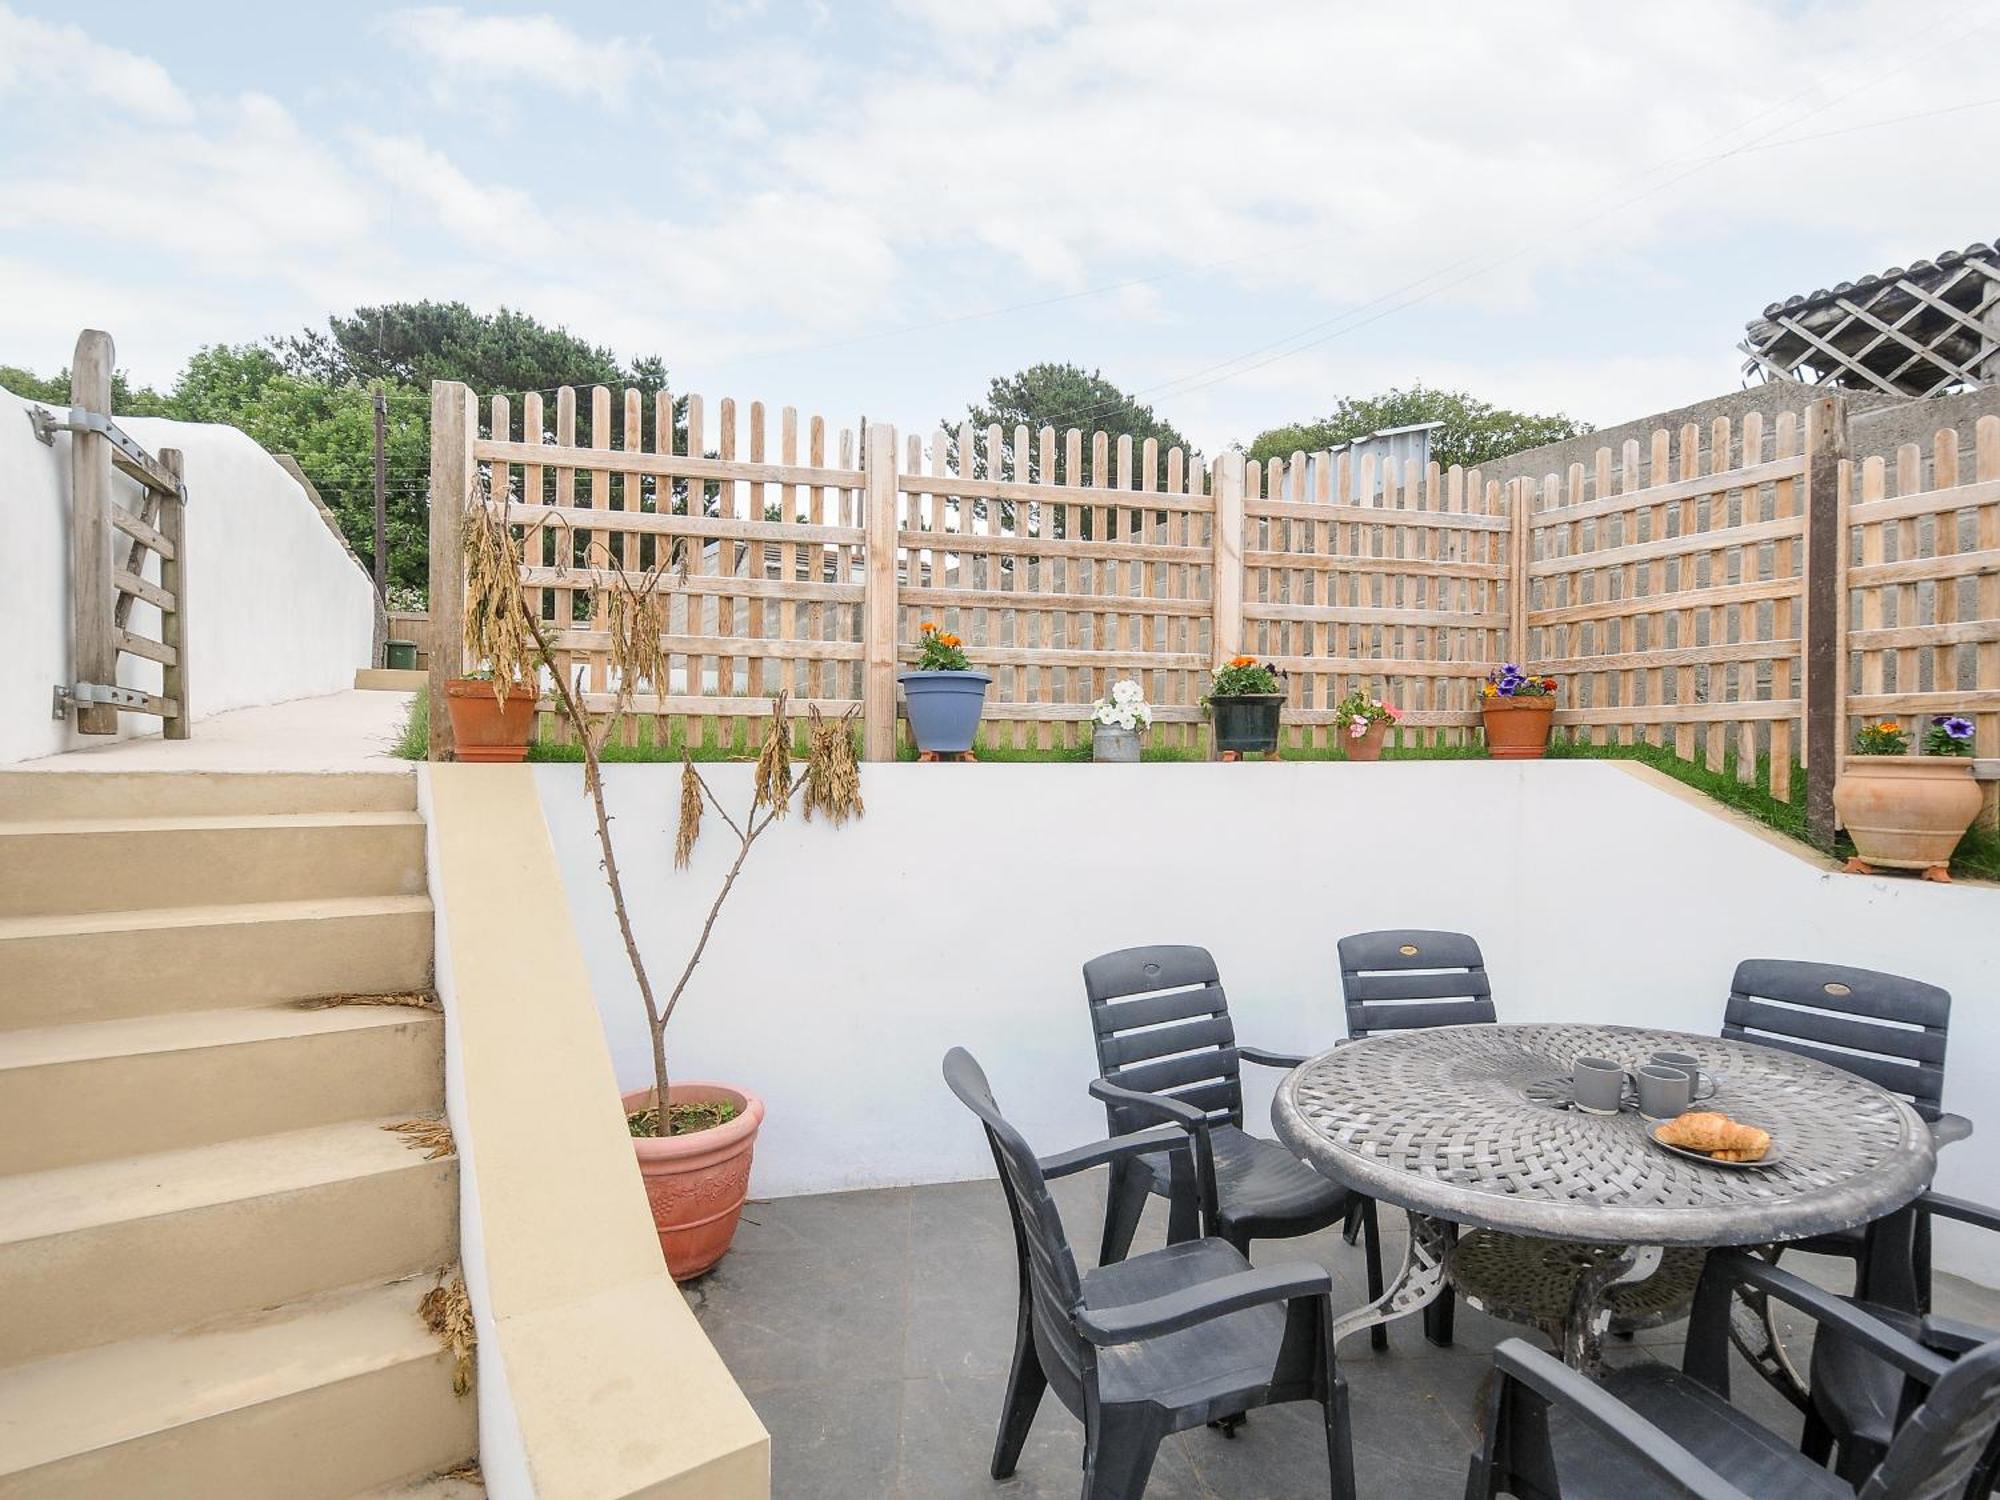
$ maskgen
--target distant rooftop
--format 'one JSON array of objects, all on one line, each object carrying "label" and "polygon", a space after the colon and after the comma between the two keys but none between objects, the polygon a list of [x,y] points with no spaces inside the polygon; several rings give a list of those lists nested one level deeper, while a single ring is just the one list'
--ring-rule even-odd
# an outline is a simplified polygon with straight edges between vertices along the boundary
[{"label": "distant rooftop", "polygon": [[1769,304],[1747,327],[1745,375],[1752,382],[1778,378],[1872,390],[1913,398],[2000,383],[2000,254],[1991,243],[1973,245]]}]

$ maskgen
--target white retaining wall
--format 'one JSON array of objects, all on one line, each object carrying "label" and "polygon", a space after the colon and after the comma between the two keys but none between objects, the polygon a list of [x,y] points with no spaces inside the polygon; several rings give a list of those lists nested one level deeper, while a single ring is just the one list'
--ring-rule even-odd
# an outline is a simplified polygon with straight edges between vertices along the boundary
[{"label": "white retaining wall", "polygon": [[[1811,958],[1910,973],[1955,993],[1946,1105],[1974,1118],[1980,1135],[1946,1153],[1939,1187],[2000,1203],[2000,889],[1837,875],[1712,809],[1612,762],[864,766],[865,819],[839,831],[795,817],[760,839],[668,1037],[674,1074],[747,1085],[768,1103],[751,1189],[764,1196],[977,1177],[992,1170],[979,1130],[940,1082],[942,1052],[963,1043],[984,1062],[1002,1104],[1037,1146],[1050,1151],[1101,1136],[1104,1115],[1084,1091],[1094,1069],[1079,966],[1097,952],[1148,942],[1197,942],[1215,952],[1244,1041],[1277,1049],[1320,1050],[1344,1033],[1334,943],[1345,932],[1398,925],[1465,929],[1483,944],[1503,1019],[1576,1019],[1716,1031],[1734,963],[1746,956]],[[712,811],[690,871],[671,869],[678,769],[664,764],[607,768],[620,860],[655,985],[672,986],[734,849]],[[604,888],[580,766],[538,767],[541,794],[623,1087],[650,1079],[643,1018]],[[2000,1284],[1993,1245],[1957,1236],[1941,1241],[1943,1264]],[[703,768],[733,810],[748,798],[749,765]],[[1268,1132],[1268,1074],[1249,1066],[1251,1128]]]},{"label": "white retaining wall", "polygon": [[[296,480],[242,431],[224,426],[119,416],[120,427],[152,452],[175,446],[185,453],[189,492],[186,569],[192,710],[196,720],[223,711],[350,689],[354,671],[371,661],[374,603],[371,583]],[[70,479],[69,434],[58,434],[52,447],[37,442],[25,414],[31,403],[0,389],[0,499],[4,499],[8,542],[4,592],[7,650],[0,653],[0,764],[46,755],[106,738],[79,735],[50,715],[53,686],[72,680],[69,527]],[[157,692],[161,670],[154,663],[122,657],[119,682]],[[120,735],[158,733],[159,721],[148,715],[121,714]],[[114,503],[133,507],[140,500],[140,486],[114,471]],[[133,629],[157,639],[158,612],[143,603],[133,609]]]}]

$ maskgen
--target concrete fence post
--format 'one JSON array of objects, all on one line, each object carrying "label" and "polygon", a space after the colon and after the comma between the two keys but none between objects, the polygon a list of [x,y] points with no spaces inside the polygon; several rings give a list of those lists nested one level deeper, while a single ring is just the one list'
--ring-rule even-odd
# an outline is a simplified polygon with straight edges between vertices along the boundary
[{"label": "concrete fence post", "polygon": [[899,572],[898,560],[899,502],[895,427],[885,424],[870,424],[865,435],[864,466],[865,519],[863,633],[864,657],[863,708],[863,755],[869,762],[894,760],[897,742],[896,658]]},{"label": "concrete fence post", "polygon": [[1836,394],[1817,399],[1807,410],[1805,426],[1805,521],[1803,682],[1804,755],[1807,774],[1807,831],[1812,842],[1824,849],[1832,845],[1835,829],[1833,790],[1842,752],[1846,666],[1845,637],[1847,543],[1845,462],[1849,455],[1848,417],[1844,400]]}]

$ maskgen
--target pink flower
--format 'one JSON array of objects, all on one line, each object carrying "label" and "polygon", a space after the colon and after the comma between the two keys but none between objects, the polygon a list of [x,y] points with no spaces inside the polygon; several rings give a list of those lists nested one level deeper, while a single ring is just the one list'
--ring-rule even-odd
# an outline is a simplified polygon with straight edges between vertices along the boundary
[{"label": "pink flower", "polygon": [[1400,720],[1401,714],[1399,709],[1392,705],[1383,705],[1386,713],[1394,720]]}]

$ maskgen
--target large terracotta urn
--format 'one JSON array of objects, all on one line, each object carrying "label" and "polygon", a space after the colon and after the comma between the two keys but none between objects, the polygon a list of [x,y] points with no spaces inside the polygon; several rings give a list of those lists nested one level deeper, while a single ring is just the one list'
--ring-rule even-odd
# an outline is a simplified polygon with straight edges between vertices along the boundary
[{"label": "large terracotta urn", "polygon": [[1854,842],[1858,856],[1848,867],[1861,874],[1876,868],[1920,870],[1927,879],[1946,880],[1952,852],[1981,809],[1982,799],[1969,757],[1850,754],[1835,782],[1834,799],[1838,820]]},{"label": "large terracotta urn", "polygon": [[[677,1281],[692,1279],[711,1269],[729,1249],[745,1201],[756,1136],[765,1113],[761,1099],[746,1090],[708,1081],[669,1084],[669,1103],[694,1103],[726,1100],[737,1105],[737,1115],[725,1124],[683,1135],[631,1138],[669,1274]],[[624,1094],[623,1105],[628,1114],[652,1107],[656,1091],[650,1088]]]},{"label": "large terracotta urn", "polygon": [[1554,695],[1518,696],[1483,698],[1480,705],[1485,738],[1490,756],[1496,759],[1541,758],[1545,756],[1555,704]]}]

